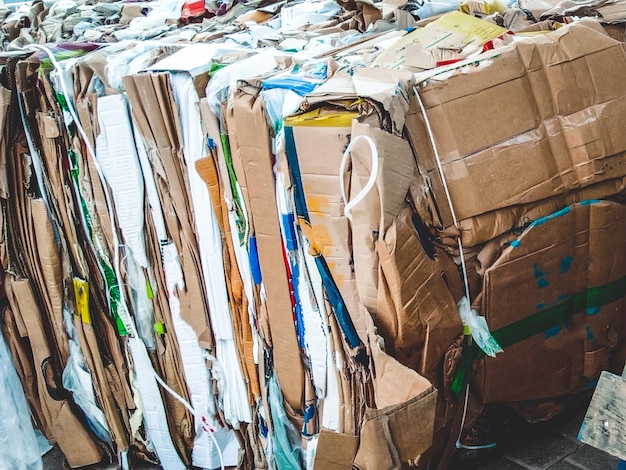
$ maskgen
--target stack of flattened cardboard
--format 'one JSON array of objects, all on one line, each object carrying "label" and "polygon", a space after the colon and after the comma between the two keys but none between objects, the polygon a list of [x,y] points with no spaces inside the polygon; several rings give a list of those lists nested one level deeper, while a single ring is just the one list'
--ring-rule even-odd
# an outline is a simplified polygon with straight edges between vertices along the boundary
[{"label": "stack of flattened cardboard", "polygon": [[[626,54],[623,43],[613,40],[593,23],[580,23],[476,57],[474,62],[447,71],[421,85],[406,122],[430,194],[422,198],[423,212],[429,214],[431,226],[438,226],[439,239],[449,252],[466,257],[476,310],[484,317],[504,352],[491,359],[475,347],[474,384],[484,402],[544,402],[541,412],[531,405],[519,406],[531,419],[542,419],[541,413],[550,414],[545,403],[592,387],[601,370],[609,368],[611,358],[623,358],[624,328],[620,315],[624,307],[623,277],[626,273],[617,257],[608,253],[624,244],[620,198],[624,188],[626,142],[619,129],[626,116],[626,89],[616,76],[626,71]],[[458,233],[462,252],[455,241]]]},{"label": "stack of flattened cardboard", "polygon": [[[511,11],[498,10],[488,22],[457,11],[419,26],[401,2],[254,2],[223,4],[163,1],[146,4],[103,4],[45,8],[39,3],[8,15],[2,29],[15,51],[2,54],[0,188],[2,223],[3,308],[0,324],[37,428],[63,452],[71,468],[109,459],[129,469],[138,458],[166,468],[377,469],[447,467],[460,430],[468,428],[485,403],[508,403],[528,419],[547,419],[567,398],[591,387],[603,368],[622,367],[626,357],[624,313],[626,209],[622,203],[626,180],[626,141],[620,127],[626,120],[626,48],[593,22],[580,22],[521,38],[507,32],[507,21],[527,28]],[[108,39],[112,44],[81,43],[32,45],[60,37],[76,40]],[[489,6],[465,5],[460,10],[484,14]]]}]

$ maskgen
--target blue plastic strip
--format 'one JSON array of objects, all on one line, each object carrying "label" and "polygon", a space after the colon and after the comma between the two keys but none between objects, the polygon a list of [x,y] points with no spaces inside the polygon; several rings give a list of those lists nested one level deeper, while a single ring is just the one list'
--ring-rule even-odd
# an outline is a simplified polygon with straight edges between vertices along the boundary
[{"label": "blue plastic strip", "polygon": [[256,237],[250,237],[249,242],[249,260],[251,268],[251,272],[253,280],[256,285],[260,285],[262,282],[262,277],[258,255],[258,250],[256,241]]},{"label": "blue plastic strip", "polygon": [[286,245],[287,251],[293,251],[297,250],[297,240],[295,230],[295,217],[293,213],[286,214],[281,215],[284,231]]}]

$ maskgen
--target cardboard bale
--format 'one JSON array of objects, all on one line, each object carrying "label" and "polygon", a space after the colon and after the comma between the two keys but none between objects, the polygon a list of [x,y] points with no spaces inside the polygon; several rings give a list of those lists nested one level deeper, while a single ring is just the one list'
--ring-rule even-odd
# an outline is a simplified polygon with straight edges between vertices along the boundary
[{"label": "cardboard bale", "polygon": [[445,76],[428,81],[419,91],[435,140],[431,142],[419,111],[407,121],[407,130],[418,156],[422,171],[431,178],[436,201],[446,225],[452,225],[446,207],[448,203],[439,178],[433,143],[436,147],[457,219],[465,219],[511,205],[531,203],[626,174],[626,136],[619,131],[626,119],[626,84],[619,78],[626,70],[626,52],[623,45],[594,28],[580,24],[571,24],[554,32],[521,41],[483,55],[472,65],[452,71]]},{"label": "cardboard bale", "polygon": [[594,380],[609,364],[610,355],[626,333],[623,315],[626,304],[626,253],[614,247],[624,246],[626,229],[626,206],[608,201],[585,201],[533,222],[485,272],[481,308],[493,334],[505,351],[494,358],[482,358],[477,365],[476,382],[484,402],[501,402],[543,399],[577,392],[593,386]]}]

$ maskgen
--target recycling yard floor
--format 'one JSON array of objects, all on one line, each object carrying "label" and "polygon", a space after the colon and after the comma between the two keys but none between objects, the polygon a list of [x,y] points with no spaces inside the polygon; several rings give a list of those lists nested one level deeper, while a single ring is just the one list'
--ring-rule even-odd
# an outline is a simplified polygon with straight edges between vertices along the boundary
[{"label": "recycling yard floor", "polygon": [[619,460],[607,453],[587,445],[577,440],[577,436],[591,397],[588,397],[570,411],[547,422],[533,425],[529,425],[512,437],[509,443],[500,448],[495,449],[464,463],[455,463],[450,468],[456,470],[578,470],[616,470],[619,464]]},{"label": "recycling yard floor", "polygon": [[[513,431],[513,435],[508,437],[506,443],[501,446],[470,458],[466,455],[466,461],[458,458],[448,467],[452,470],[601,470],[617,469],[619,462],[617,458],[580,442],[576,439],[590,399],[586,399],[570,411],[548,422],[527,426]],[[66,468],[62,454],[56,448],[43,457],[44,470],[58,470]],[[83,468],[96,469],[116,469],[116,465],[101,465]],[[161,467],[142,466],[141,469],[156,469]]]}]

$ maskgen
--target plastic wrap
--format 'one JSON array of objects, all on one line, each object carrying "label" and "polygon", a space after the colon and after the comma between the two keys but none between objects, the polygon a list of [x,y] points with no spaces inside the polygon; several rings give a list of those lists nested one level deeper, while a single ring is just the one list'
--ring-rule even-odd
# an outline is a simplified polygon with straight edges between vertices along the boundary
[{"label": "plastic wrap", "polygon": [[301,449],[298,443],[300,439],[299,434],[289,420],[282,405],[282,394],[276,378],[273,374],[269,380],[269,401],[274,429],[273,449],[266,454],[271,455],[277,468],[281,470],[300,470],[302,467],[302,458]]},{"label": "plastic wrap", "polygon": [[13,365],[12,358],[2,335],[0,335],[0,397],[3,397],[0,401],[0,468],[15,470],[29,470],[42,469],[43,465],[37,439],[30,418],[30,411],[18,376]]}]

